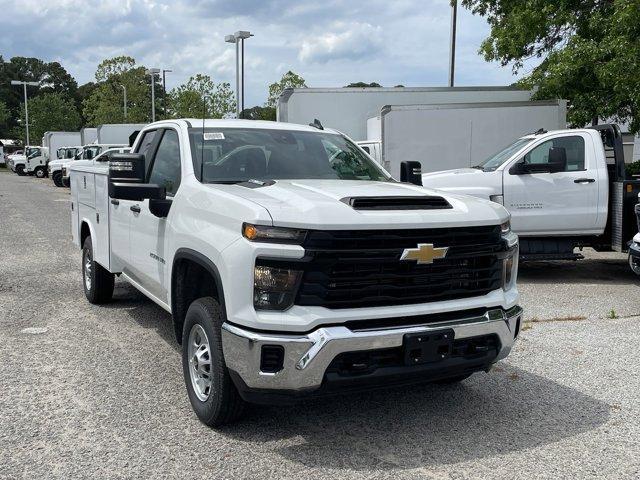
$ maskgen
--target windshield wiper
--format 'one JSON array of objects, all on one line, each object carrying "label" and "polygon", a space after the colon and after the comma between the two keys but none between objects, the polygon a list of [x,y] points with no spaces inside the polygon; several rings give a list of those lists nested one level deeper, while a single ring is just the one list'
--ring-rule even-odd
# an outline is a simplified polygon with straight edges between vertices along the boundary
[{"label": "windshield wiper", "polygon": [[472,166],[469,168],[484,170],[484,167],[480,165],[474,165],[476,166]]}]

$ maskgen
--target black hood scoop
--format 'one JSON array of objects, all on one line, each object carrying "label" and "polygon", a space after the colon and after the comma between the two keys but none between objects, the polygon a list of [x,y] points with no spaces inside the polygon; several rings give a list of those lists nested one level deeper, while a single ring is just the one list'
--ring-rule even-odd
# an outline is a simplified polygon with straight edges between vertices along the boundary
[{"label": "black hood scoop", "polygon": [[340,200],[356,210],[422,210],[451,209],[452,207],[447,200],[439,196],[370,196],[366,197],[346,197]]}]

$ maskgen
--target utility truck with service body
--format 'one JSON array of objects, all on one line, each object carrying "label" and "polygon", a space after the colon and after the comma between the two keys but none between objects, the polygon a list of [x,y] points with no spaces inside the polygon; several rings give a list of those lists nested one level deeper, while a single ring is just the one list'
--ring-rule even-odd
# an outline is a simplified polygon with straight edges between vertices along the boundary
[{"label": "utility truck with service body", "polygon": [[49,176],[57,187],[63,187],[62,178],[62,166],[67,162],[74,159],[78,153],[82,151],[82,146],[77,146],[75,147],[62,147],[57,150],[57,160],[50,160],[47,167]]},{"label": "utility truck with service body", "polygon": [[64,160],[60,165],[60,181],[63,187],[70,187],[69,167],[75,160],[91,160],[99,156],[104,152],[109,150],[127,148],[127,146],[123,144],[92,144],[81,147],[73,158]]},{"label": "utility truck with service body", "polygon": [[423,174],[422,182],[425,187],[435,188],[444,193],[466,194],[492,200],[504,206],[510,211],[512,227],[520,239],[520,255],[523,260],[578,259],[583,255],[574,252],[575,248],[592,247],[597,250],[626,252],[632,238],[637,231],[634,209],[640,189],[640,180],[628,179],[626,175],[621,133],[616,125],[606,124],[582,129],[547,131],[541,130],[534,134],[526,135],[474,167]]},{"label": "utility truck with service body", "polygon": [[[395,181],[348,138],[336,131],[283,123],[239,120],[186,120],[166,120],[148,125],[139,133],[130,154],[113,154],[108,165],[79,160],[71,165],[71,221],[73,241],[82,251],[82,274],[86,298],[94,304],[111,300],[116,275],[123,278],[172,315],[176,338],[181,343],[184,379],[191,404],[200,419],[210,427],[232,421],[240,415],[244,402],[284,403],[308,396],[426,381],[457,382],[507,357],[519,333],[522,316],[517,288],[518,238],[510,229],[508,212],[495,202],[423,189],[419,186]],[[405,180],[417,180],[407,173]]]}]

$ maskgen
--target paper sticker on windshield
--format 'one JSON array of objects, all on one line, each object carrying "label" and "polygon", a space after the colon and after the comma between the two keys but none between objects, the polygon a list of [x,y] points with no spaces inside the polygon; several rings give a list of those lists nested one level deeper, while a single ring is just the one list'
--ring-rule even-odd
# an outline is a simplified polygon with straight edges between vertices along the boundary
[{"label": "paper sticker on windshield", "polygon": [[225,138],[223,133],[221,132],[205,132],[203,137],[205,141],[216,140],[224,140]]}]

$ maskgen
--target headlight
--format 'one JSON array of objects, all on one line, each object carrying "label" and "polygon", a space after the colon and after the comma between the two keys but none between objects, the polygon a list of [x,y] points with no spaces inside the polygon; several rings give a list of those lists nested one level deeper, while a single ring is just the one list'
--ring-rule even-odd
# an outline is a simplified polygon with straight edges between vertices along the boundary
[{"label": "headlight", "polygon": [[507,220],[507,221],[501,224],[501,234],[504,236],[511,232],[511,229],[510,220]]},{"label": "headlight", "polygon": [[256,265],[254,271],[254,308],[261,310],[284,310],[292,305],[302,272],[298,270],[287,269],[267,266]]},{"label": "headlight", "polygon": [[509,256],[504,259],[503,264],[503,288],[505,291],[511,289],[515,282],[517,275],[517,262],[518,250],[517,247],[514,251],[509,253]]},{"label": "headlight", "polygon": [[251,241],[275,243],[286,243],[297,244],[302,243],[306,235],[306,231],[297,229],[254,225],[248,223],[244,223],[242,229],[243,236]]}]

